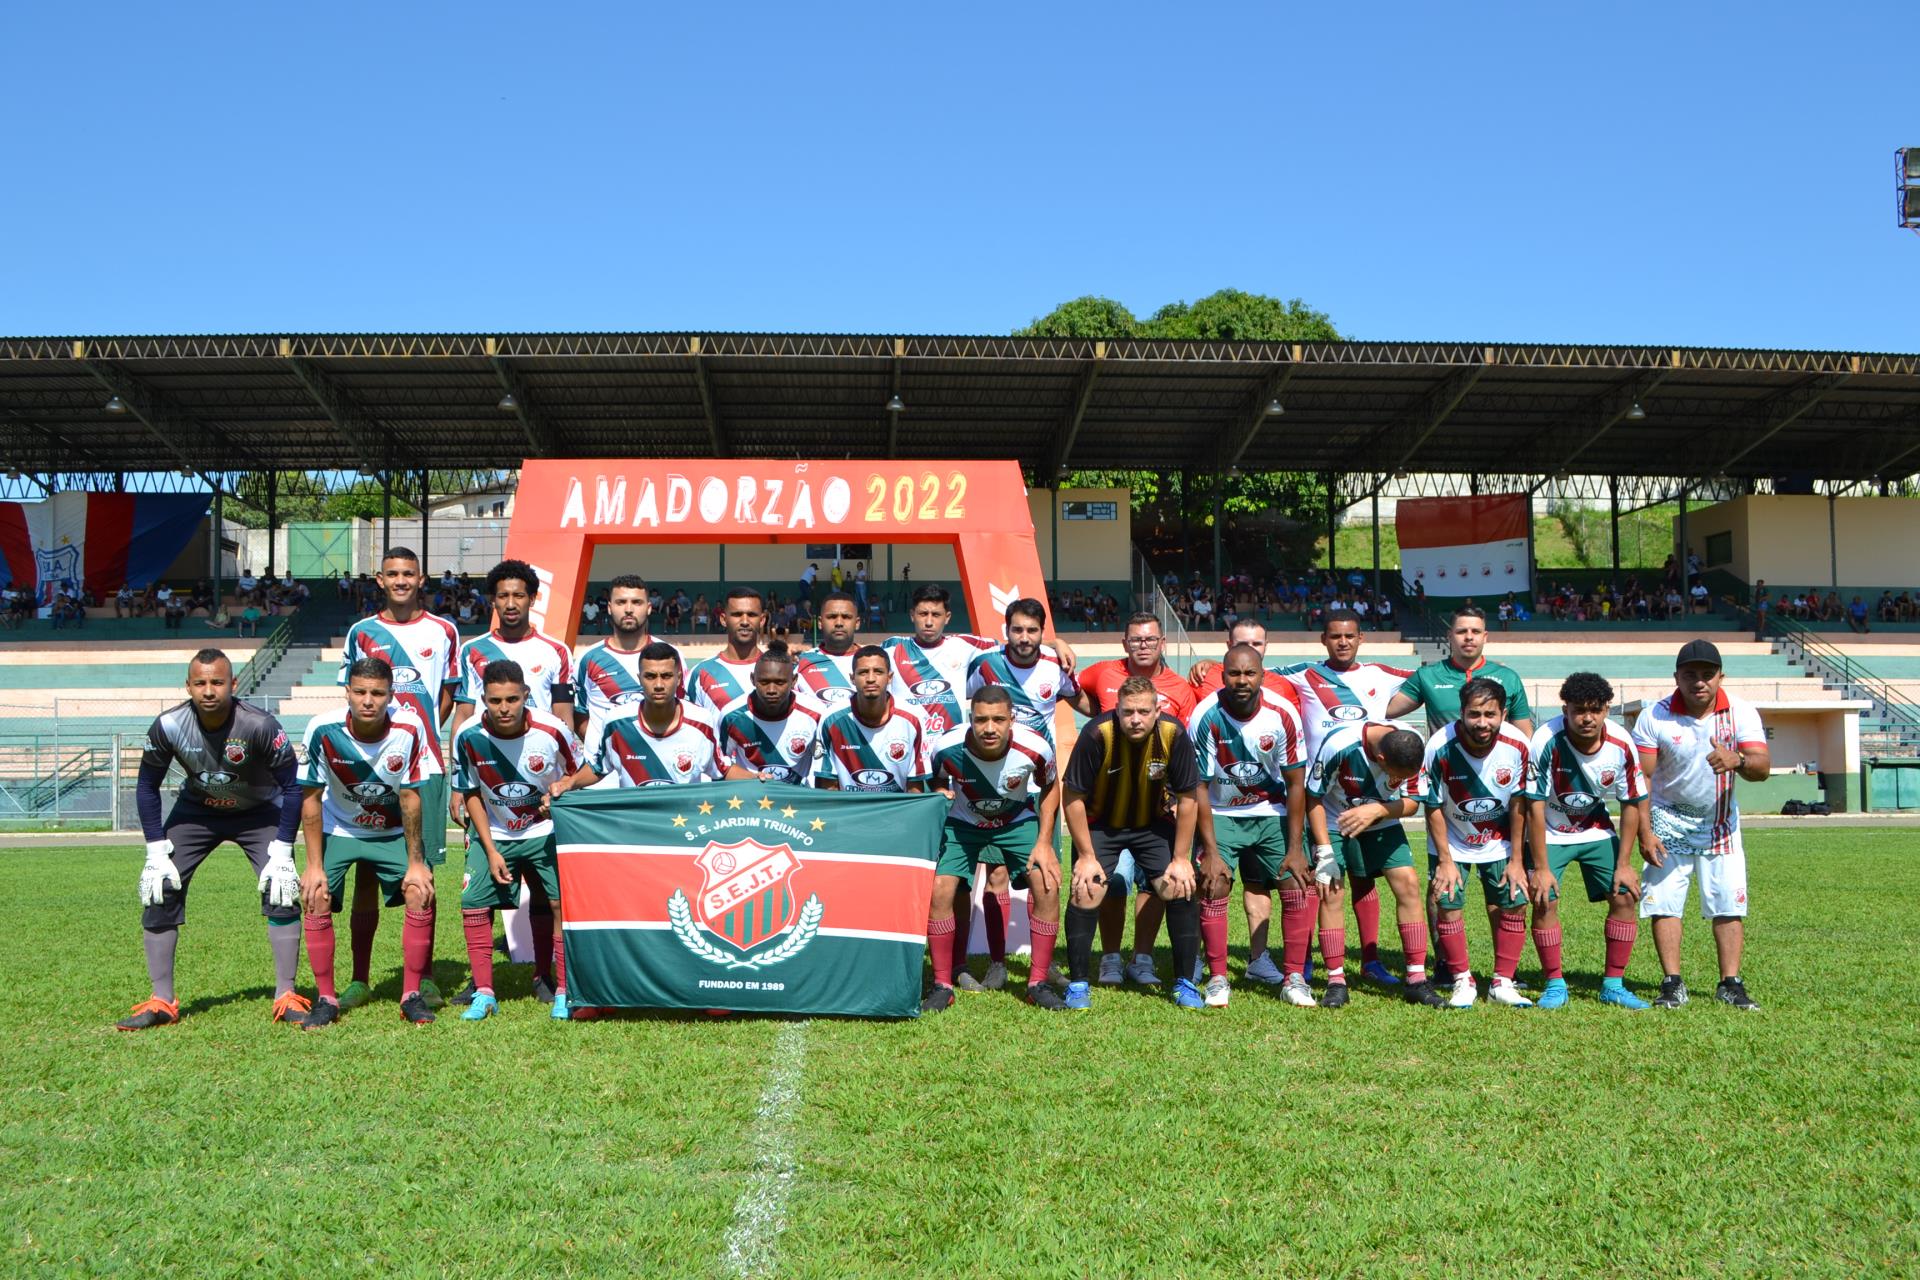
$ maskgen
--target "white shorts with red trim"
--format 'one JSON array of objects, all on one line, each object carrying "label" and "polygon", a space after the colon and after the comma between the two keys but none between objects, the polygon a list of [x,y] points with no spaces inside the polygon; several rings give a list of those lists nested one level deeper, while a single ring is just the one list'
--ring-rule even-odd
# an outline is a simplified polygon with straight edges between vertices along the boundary
[{"label": "white shorts with red trim", "polygon": [[1743,845],[1737,831],[1731,839],[1729,851],[1719,855],[1682,853],[1669,849],[1663,867],[1643,866],[1640,911],[1641,918],[1683,915],[1691,883],[1697,878],[1700,889],[1700,911],[1702,918],[1745,917],[1748,913],[1747,874]]}]

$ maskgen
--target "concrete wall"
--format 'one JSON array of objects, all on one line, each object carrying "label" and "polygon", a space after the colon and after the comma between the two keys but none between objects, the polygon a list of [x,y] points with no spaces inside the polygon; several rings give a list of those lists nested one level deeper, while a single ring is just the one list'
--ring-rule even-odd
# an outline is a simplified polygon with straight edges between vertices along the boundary
[{"label": "concrete wall", "polygon": [[1750,496],[1688,512],[1687,533],[1689,548],[1704,555],[1709,534],[1732,533],[1732,560],[1724,564],[1707,563],[1707,568],[1723,568],[1749,584],[1759,577],[1778,584],[1835,585],[1834,569],[1837,558],[1839,584],[1910,585],[1920,581],[1913,548],[1920,539],[1920,500],[1901,498],[1842,498],[1832,502],[1820,496]]}]

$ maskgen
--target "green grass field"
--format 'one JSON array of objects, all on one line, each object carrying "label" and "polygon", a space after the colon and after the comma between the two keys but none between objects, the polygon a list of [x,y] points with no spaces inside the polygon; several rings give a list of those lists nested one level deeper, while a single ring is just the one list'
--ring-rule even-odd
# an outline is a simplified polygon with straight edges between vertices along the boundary
[{"label": "green grass field", "polygon": [[[1904,830],[1750,834],[1755,905],[1746,978],[1765,1012],[1745,1016],[1713,1003],[1710,934],[1688,921],[1689,1009],[1631,1015],[1596,1004],[1601,916],[1582,901],[1564,909],[1573,1004],[1563,1011],[1420,1011],[1363,988],[1346,1011],[1293,1010],[1261,988],[1237,987],[1231,1008],[1192,1014],[1132,990],[1099,990],[1090,1015],[1044,1015],[999,994],[968,996],[943,1016],[899,1024],[659,1017],[564,1025],[526,997],[527,969],[505,967],[503,1011],[488,1023],[408,1028],[397,1016],[399,913],[385,920],[375,961],[384,1002],[319,1035],[269,1025],[270,969],[250,876],[238,852],[222,851],[197,878],[180,955],[181,1026],[132,1036],[107,1028],[145,989],[134,897],[136,847],[3,852],[0,1140],[5,1274],[247,1274],[803,1276],[1657,1276],[1913,1274],[1920,1245],[1920,1023],[1908,994],[1920,856]],[[449,991],[466,978],[456,910],[441,910],[438,974]],[[1643,989],[1658,977],[1645,931],[1629,979]],[[1489,957],[1484,927],[1469,925],[1477,967]],[[442,872],[443,907],[457,892],[458,870]]]}]

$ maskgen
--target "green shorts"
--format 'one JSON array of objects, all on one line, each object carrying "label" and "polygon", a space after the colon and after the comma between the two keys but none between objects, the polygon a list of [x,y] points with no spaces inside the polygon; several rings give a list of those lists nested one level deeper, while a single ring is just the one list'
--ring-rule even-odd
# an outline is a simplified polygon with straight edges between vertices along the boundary
[{"label": "green shorts", "polygon": [[361,864],[370,866],[385,893],[385,905],[389,907],[403,905],[402,881],[408,866],[406,841],[403,834],[373,838],[329,834],[323,838],[323,865],[331,898],[331,912],[338,913],[341,909],[348,868]]},{"label": "green shorts", "polygon": [[[1502,859],[1474,864],[1455,862],[1461,873],[1461,883],[1454,892],[1437,898],[1437,905],[1444,910],[1463,910],[1466,903],[1467,882],[1477,870],[1486,900],[1504,909],[1512,909],[1527,905],[1529,900],[1523,886],[1507,887],[1503,881],[1504,871],[1509,864],[1507,859]],[[1428,867],[1430,884],[1438,865],[1438,857],[1430,853]]]},{"label": "green shorts", "polygon": [[1390,868],[1413,866],[1408,838],[1398,822],[1387,827],[1363,832],[1358,837],[1348,837],[1333,833],[1334,848],[1339,851],[1347,876],[1355,878],[1377,878]]},{"label": "green shorts", "polygon": [[[1556,881],[1562,880],[1569,863],[1578,861],[1590,903],[1606,901],[1614,891],[1618,861],[1617,836],[1608,836],[1575,844],[1548,844],[1548,863]],[[1549,900],[1557,900],[1559,895],[1556,888]]]},{"label": "green shorts", "polygon": [[1003,865],[1007,868],[1013,888],[1025,888],[1028,859],[1041,833],[1037,822],[1026,821],[1007,827],[987,829],[956,822],[946,823],[941,852],[935,871],[937,876],[953,876],[972,883],[975,864]]},{"label": "green shorts", "polygon": [[461,909],[511,909],[519,906],[519,888],[522,882],[541,884],[550,902],[559,903],[560,893],[554,838],[550,836],[521,840],[495,840],[495,845],[513,878],[509,884],[503,886],[492,879],[484,846],[476,837],[467,849],[464,882],[460,901]]},{"label": "green shorts", "polygon": [[1214,831],[1219,855],[1231,873],[1238,873],[1246,885],[1258,887],[1278,884],[1283,878],[1282,865],[1286,852],[1285,817],[1269,816],[1234,817],[1215,814]]},{"label": "green shorts", "polygon": [[419,790],[422,803],[422,840],[424,857],[429,867],[438,867],[445,861],[447,829],[449,822],[449,776],[443,772],[427,778]]}]

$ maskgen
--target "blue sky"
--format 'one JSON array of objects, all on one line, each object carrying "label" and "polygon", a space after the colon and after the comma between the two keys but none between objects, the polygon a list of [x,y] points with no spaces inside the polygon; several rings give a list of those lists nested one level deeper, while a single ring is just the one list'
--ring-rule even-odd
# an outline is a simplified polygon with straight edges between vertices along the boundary
[{"label": "blue sky", "polygon": [[1632,342],[1920,351],[1920,237],[1893,225],[1892,151],[1920,140],[1912,64],[1920,7],[1910,2],[1814,11],[1796,5],[1422,6],[1047,6],[11,5],[0,19],[0,106],[9,122],[0,187],[0,333],[669,329],[1001,333],[1085,292],[1113,295],[1139,312],[1228,286],[1308,300],[1355,338]]}]

